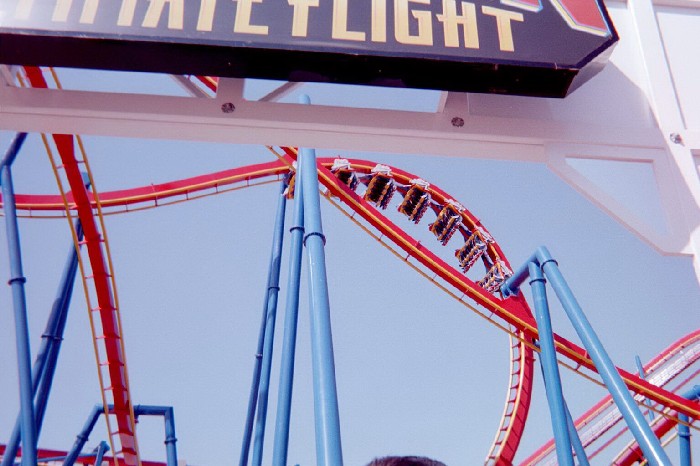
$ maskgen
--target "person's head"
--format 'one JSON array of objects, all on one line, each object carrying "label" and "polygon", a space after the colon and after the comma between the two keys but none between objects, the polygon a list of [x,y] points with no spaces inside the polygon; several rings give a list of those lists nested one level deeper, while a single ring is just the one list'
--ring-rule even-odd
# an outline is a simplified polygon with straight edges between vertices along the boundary
[{"label": "person's head", "polygon": [[370,462],[367,466],[446,466],[445,464],[439,461],[424,457],[412,456],[386,456],[388,457],[376,458]]}]

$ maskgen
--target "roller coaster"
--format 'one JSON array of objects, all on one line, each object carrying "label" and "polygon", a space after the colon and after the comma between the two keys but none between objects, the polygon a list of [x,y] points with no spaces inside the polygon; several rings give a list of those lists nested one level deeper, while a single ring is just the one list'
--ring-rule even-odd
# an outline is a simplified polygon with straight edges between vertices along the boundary
[{"label": "roller coaster", "polygon": [[[432,183],[402,169],[371,161],[340,157],[314,159],[322,196],[362,230],[374,238],[444,292],[510,336],[510,370],[504,410],[493,441],[485,456],[485,465],[513,465],[527,423],[535,375],[535,356],[542,351],[542,325],[532,312],[523,294],[507,288],[520,273],[506,258],[500,245],[478,218],[466,206]],[[67,218],[75,245],[77,265],[85,292],[101,394],[91,425],[103,413],[109,435],[107,449],[79,456],[84,443],[77,442],[71,451],[38,449],[34,454],[41,464],[96,464],[104,460],[116,465],[175,465],[174,440],[166,463],[142,461],[137,440],[137,418],[151,411],[134,403],[128,372],[122,322],[104,216],[130,213],[273,182],[281,183],[282,199],[300,200],[296,193],[301,185],[298,167],[302,152],[292,147],[269,147],[276,160],[158,184],[104,192],[98,191],[80,136],[57,134],[42,136],[58,184],[59,194],[13,194],[14,202],[8,202],[8,178],[3,178],[3,205],[8,223],[15,214],[7,212],[10,203],[20,216]],[[681,394],[697,378],[700,355],[700,329],[677,341],[644,366],[637,375],[616,367],[614,371],[651,420],[654,434],[662,439],[679,425],[697,429],[692,422],[700,417],[699,393],[689,397]],[[573,422],[586,456],[590,459],[607,455],[630,430],[611,394]],[[590,350],[554,333],[553,340],[557,363],[600,385],[599,366]],[[524,460],[521,465],[557,464],[554,439]],[[432,245],[417,240],[398,224],[401,218],[414,224],[425,223],[437,241]],[[621,465],[643,460],[644,453],[634,440],[616,456],[602,461]],[[17,81],[36,88],[48,87],[45,71],[35,67],[24,67]],[[18,433],[1,451],[4,466],[14,463],[16,457],[25,461],[26,451],[18,450]],[[217,79],[198,76],[198,84],[216,92]],[[444,248],[457,244],[453,259],[445,259]],[[259,401],[254,377],[252,412]],[[13,158],[22,142],[21,135],[10,149]],[[247,464],[247,446],[245,440],[240,464]],[[401,215],[390,217],[386,212],[391,205]],[[9,279],[13,287],[21,282],[21,274]],[[321,231],[314,235],[326,241]]]}]

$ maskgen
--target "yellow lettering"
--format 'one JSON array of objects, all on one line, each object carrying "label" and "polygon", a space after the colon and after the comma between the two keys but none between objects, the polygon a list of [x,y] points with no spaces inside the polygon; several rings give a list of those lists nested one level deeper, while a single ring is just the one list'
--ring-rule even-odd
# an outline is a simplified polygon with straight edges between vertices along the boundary
[{"label": "yellow lettering", "polygon": [[99,0],[85,0],[79,21],[80,23],[85,24],[94,24],[96,14],[99,3]]},{"label": "yellow lettering", "polygon": [[364,41],[366,37],[365,32],[354,31],[350,31],[347,29],[348,15],[348,0],[334,0],[333,5],[332,37],[332,38],[359,41]]},{"label": "yellow lettering", "polygon": [[[57,22],[66,22],[72,6],[72,0],[58,0],[54,8],[52,17],[52,21]],[[79,22],[85,24],[93,24],[99,2],[99,0],[85,0]]]},{"label": "yellow lettering", "polygon": [[136,0],[122,0],[122,2],[118,18],[117,25],[121,26],[130,27],[133,23],[136,5]]},{"label": "yellow lettering", "polygon": [[409,3],[416,3],[426,5],[430,5],[430,0],[395,0],[395,37],[398,42],[406,44],[433,46],[431,13],[428,11],[411,11],[413,18],[417,20],[418,26],[418,31],[417,35],[411,35],[409,27]]},{"label": "yellow lettering", "polygon": [[514,43],[511,25],[511,21],[523,22],[524,18],[523,14],[500,9],[488,6],[482,6],[482,12],[487,15],[493,16],[496,18],[499,41],[499,47],[501,51],[514,52]]},{"label": "yellow lettering", "polygon": [[168,28],[182,30],[184,23],[184,9],[183,0],[151,0],[143,21],[142,26],[153,28],[157,27],[160,17],[167,2],[168,6],[169,13],[168,18]]},{"label": "yellow lettering", "polygon": [[58,0],[55,6],[52,17],[52,21],[57,22],[63,22],[67,21],[68,14],[72,5],[72,0]]},{"label": "yellow lettering", "polygon": [[386,42],[386,24],[387,20],[386,18],[387,14],[386,12],[387,8],[386,4],[386,0],[372,0],[371,29],[372,27],[371,40],[374,42]]},{"label": "yellow lettering", "polygon": [[30,15],[34,0],[19,0],[19,1],[15,9],[15,19],[28,19]]},{"label": "yellow lettering", "polygon": [[455,0],[443,0],[443,13],[436,15],[437,19],[443,23],[444,31],[445,47],[459,47],[459,26],[462,26],[465,48],[479,49],[479,40],[476,15],[476,9],[474,3],[465,2],[461,2],[462,11],[462,15],[457,14]]},{"label": "yellow lettering", "polygon": [[268,26],[256,25],[250,24],[252,9],[252,3],[262,3],[264,0],[232,0],[237,2],[237,7],[236,16],[234,24],[234,32],[239,33],[246,33],[264,35],[268,35]]},{"label": "yellow lettering", "polygon": [[288,0],[288,4],[293,7],[292,36],[297,37],[306,37],[308,33],[308,25],[309,7],[319,7],[319,0]]},{"label": "yellow lettering", "polygon": [[216,0],[201,0],[199,13],[198,20],[196,28],[197,31],[212,31],[213,27],[213,21],[216,4]]}]

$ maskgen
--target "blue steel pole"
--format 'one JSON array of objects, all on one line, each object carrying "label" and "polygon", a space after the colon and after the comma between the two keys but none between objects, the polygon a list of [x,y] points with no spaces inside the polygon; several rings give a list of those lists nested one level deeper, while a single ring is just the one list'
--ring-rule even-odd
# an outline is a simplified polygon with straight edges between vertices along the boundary
[{"label": "blue steel pole", "polygon": [[[67,318],[68,309],[74,281],[78,266],[78,259],[75,246],[71,245],[70,251],[62,275],[58,292],[51,311],[42,339],[42,343],[33,366],[32,377],[33,395],[36,399],[34,404],[37,442],[40,435],[45,409],[49,394]],[[20,441],[20,431],[21,417],[19,414],[17,419],[0,466],[8,466],[12,465],[16,456]],[[80,241],[83,236],[82,228],[79,220],[76,224],[76,233]]]},{"label": "blue steel pole", "polygon": [[96,452],[95,461],[94,465],[101,465],[103,460],[104,455],[109,449],[107,442],[103,441],[101,441],[97,448]]},{"label": "blue steel pole", "polygon": [[304,227],[304,212],[303,208],[300,164],[297,164],[294,200],[293,225],[290,230],[291,236],[289,273],[287,291],[285,314],[285,325],[281,358],[280,379],[278,391],[278,403],[273,453],[273,466],[286,466],[287,460],[293,384],[298,315],[300,281],[302,262]]},{"label": "blue steel pole", "polygon": [[104,405],[96,404],[90,414],[83,428],[77,436],[73,446],[66,456],[63,466],[73,466],[79,456],[81,451],[88,439],[99,417],[104,411]]},{"label": "blue steel pole", "polygon": [[682,422],[689,422],[688,416],[684,414],[679,414],[678,419],[679,417],[678,431],[680,454],[680,466],[692,466],[692,453],[690,440],[691,438],[690,428]]},{"label": "blue steel pole", "polygon": [[548,400],[557,456],[559,465],[566,466],[575,466],[572,454],[572,446],[570,438],[562,390],[560,374],[558,368],[545,285],[545,280],[538,264],[534,262],[530,262],[528,267],[532,291],[541,352],[540,358],[545,382],[546,395]]},{"label": "blue steel pole", "polygon": [[[50,393],[59,355],[65,329],[67,322],[67,318],[73,290],[75,278],[78,268],[78,253],[74,246],[73,246],[61,280],[62,282],[60,297],[60,311],[57,324],[53,332],[49,334],[49,338],[53,340],[53,344],[50,347],[45,368],[38,387],[36,395],[35,408],[36,412],[35,415],[37,426],[37,438],[41,429],[48,399]],[[76,223],[76,234],[78,241],[82,241],[83,237],[83,231],[82,226],[78,220]]]},{"label": "blue steel pole", "polygon": [[167,466],[177,466],[178,461],[177,458],[176,444],[177,440],[175,432],[174,411],[172,407],[168,406],[138,405],[134,407],[134,412],[135,416],[146,415],[160,415],[164,417],[165,433],[166,436],[165,441],[166,448]]},{"label": "blue steel pole", "polygon": [[[635,363],[637,367],[640,378],[646,380],[646,374],[643,367],[640,357],[637,355],[635,355]],[[651,423],[654,419],[654,411],[650,408],[652,408],[652,403],[650,399],[645,397],[644,402],[648,409],[648,417]]]},{"label": "blue steel pole", "polygon": [[252,466],[260,466],[262,462],[264,440],[266,424],[268,399],[273,352],[277,305],[279,290],[279,279],[283,246],[286,203],[286,197],[284,193],[287,183],[282,183],[278,201],[278,205],[273,237],[272,260],[268,285],[267,312],[267,320],[264,341],[261,375],[258,396],[257,418],[256,422]]},{"label": "blue steel pole", "polygon": [[[689,422],[688,416],[684,414],[679,414],[678,419],[683,422],[678,423],[678,432],[680,452],[680,466],[692,466],[691,433],[688,425],[684,424]],[[700,385],[695,385],[694,387],[683,395],[684,398],[694,400],[700,398]]]},{"label": "blue steel pole", "polygon": [[253,375],[249,396],[249,400],[240,458],[239,459],[239,466],[246,466],[248,461],[250,445],[252,436],[256,409],[258,400],[259,388],[266,329],[268,309],[268,305],[272,275],[271,271],[274,267],[274,252],[272,252],[269,263],[267,284],[263,308],[262,318],[258,337]]},{"label": "blue steel pole", "polygon": [[503,294],[504,298],[506,298],[517,295],[520,287],[529,276],[529,265],[533,262],[538,262],[537,252],[535,252],[517,269],[514,271],[513,275],[506,280],[501,286],[500,290]]},{"label": "blue steel pole", "polygon": [[537,251],[538,260],[546,276],[550,282],[574,328],[581,339],[584,346],[594,363],[597,370],[631,431],[651,465],[670,465],[671,463],[660,443],[647,423],[595,332],[586,317],[551,255],[545,247],[540,247]]},{"label": "blue steel pole", "polygon": [[[302,169],[302,193],[304,205],[304,220],[306,233],[304,242],[308,254],[312,352],[317,465],[322,466],[338,466],[343,465],[333,348],[324,246],[325,238],[322,231],[318,177],[316,166],[316,155],[313,149],[301,149],[300,158]],[[303,103],[309,104],[308,96],[304,96]]]},{"label": "blue steel pole", "polygon": [[172,407],[168,407],[164,414],[164,418],[166,438],[165,440],[167,460],[167,466],[177,466],[178,462],[177,457],[175,428],[174,415],[174,411]]},{"label": "blue steel pole", "polygon": [[584,447],[576,429],[573,419],[566,403],[564,403],[567,425],[569,434],[579,466],[589,466],[589,463]]},{"label": "blue steel pole", "polygon": [[[33,389],[32,394],[35,396],[37,388],[42,377],[48,354],[48,346],[51,344],[46,336],[49,332],[49,328],[55,327],[57,316],[52,312],[49,318],[44,335],[42,335],[43,340],[32,369],[32,383]],[[19,447],[21,435],[21,425],[22,413],[19,412],[9,440],[6,447],[0,466],[10,466],[14,463]],[[35,414],[36,438],[38,439],[40,431],[39,423],[37,422],[38,412],[35,405]]]},{"label": "blue steel pole", "polygon": [[29,337],[26,309],[26,300],[24,288],[25,279],[22,268],[21,251],[12,176],[10,168],[26,136],[24,132],[15,137],[6,155],[0,164],[0,181],[2,188],[10,264],[10,277],[9,284],[12,290],[16,337],[18,372],[20,395],[21,435],[23,442],[22,465],[35,466],[37,462],[36,428],[34,415],[32,377]]},{"label": "blue steel pole", "polygon": [[27,137],[27,133],[17,133],[13,139],[4,156],[0,161],[0,171],[6,166],[10,166],[14,161],[21,148]]}]

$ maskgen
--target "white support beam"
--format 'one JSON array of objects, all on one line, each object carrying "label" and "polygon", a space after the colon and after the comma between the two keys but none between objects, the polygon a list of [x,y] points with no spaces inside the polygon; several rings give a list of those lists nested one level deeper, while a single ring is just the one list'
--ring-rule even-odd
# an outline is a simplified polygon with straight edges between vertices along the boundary
[{"label": "white support beam", "polygon": [[[636,149],[632,151],[609,146],[574,145],[569,144],[552,144],[547,146],[548,167],[565,181],[605,212],[662,254],[690,254],[694,252],[688,248],[688,234],[685,217],[677,207],[683,201],[676,187],[677,181],[673,165],[669,163],[665,149]],[[655,197],[662,214],[652,218],[648,213],[656,210],[651,206],[645,206],[642,216],[612,195],[569,163],[572,160],[587,160],[600,162],[597,167],[608,171],[608,175],[617,169],[619,178],[629,174],[619,171],[621,165],[640,166],[647,165],[653,180],[652,185],[643,184],[649,180],[644,179],[636,185],[636,189],[645,191]],[[633,180],[627,179],[628,185]]]},{"label": "white support beam", "polygon": [[696,164],[691,148],[684,144],[682,136],[686,128],[680,103],[674,84],[672,72],[664,47],[664,43],[654,5],[652,0],[629,0],[628,7],[637,32],[640,50],[643,60],[651,106],[657,119],[658,126],[663,134],[667,152],[667,158],[673,169],[672,173],[678,201],[672,208],[681,213],[681,219],[685,224],[683,229],[687,243],[686,247],[694,256],[696,275],[700,278],[700,181]]},{"label": "white support beam", "polygon": [[[700,129],[685,122],[657,16],[658,8],[700,8],[700,0],[629,0],[625,3],[610,1],[624,36],[606,71],[566,101],[442,92],[435,111],[412,111],[282,103],[278,100],[298,90],[300,83],[284,83],[257,101],[244,100],[244,80],[221,79],[216,95],[199,91],[197,82],[179,81],[194,97],[15,88],[8,73],[0,75],[0,129],[23,131],[219,142],[241,144],[298,146],[345,151],[383,152],[481,158],[544,163],[569,184],[657,250],[665,254],[694,254],[697,273],[700,278],[700,215]],[[644,165],[654,188],[661,214],[651,219],[615,197],[587,176],[580,161],[592,160],[601,167],[622,170],[614,176],[624,176],[624,166]],[[638,189],[649,195],[653,187],[641,183]]]},{"label": "white support beam", "polygon": [[[590,124],[517,118],[490,117],[469,115],[468,109],[457,106],[465,101],[466,95],[450,94],[443,113],[437,113],[289,104],[270,102],[253,102],[242,99],[237,87],[215,99],[23,88],[0,86],[0,128],[28,132],[51,132],[143,138],[158,138],[271,145],[287,145],[362,151],[373,151],[545,162],[543,144],[547,142],[564,142],[636,147],[663,147],[662,133],[645,128],[616,128],[604,123]],[[222,112],[222,103],[234,103],[235,111],[228,113]],[[463,118],[464,126],[453,121],[455,116]]]}]

